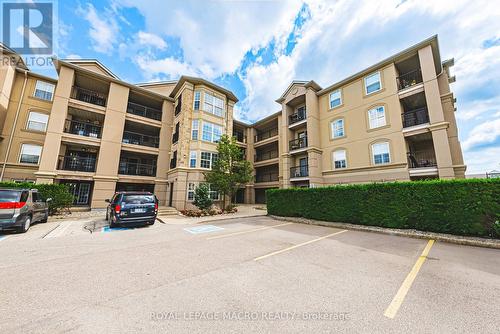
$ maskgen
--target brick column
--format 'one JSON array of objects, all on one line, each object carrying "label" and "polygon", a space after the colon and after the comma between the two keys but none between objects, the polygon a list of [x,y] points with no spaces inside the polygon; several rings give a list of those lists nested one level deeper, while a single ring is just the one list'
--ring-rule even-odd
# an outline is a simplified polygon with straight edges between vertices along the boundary
[{"label": "brick column", "polygon": [[169,166],[169,155],[171,147],[173,112],[174,114],[173,102],[165,99],[162,106],[162,126],[160,132],[159,153],[157,159],[157,170],[155,182],[155,194],[159,201],[159,206],[167,205],[168,198],[167,188],[168,190],[168,185],[167,174]]}]

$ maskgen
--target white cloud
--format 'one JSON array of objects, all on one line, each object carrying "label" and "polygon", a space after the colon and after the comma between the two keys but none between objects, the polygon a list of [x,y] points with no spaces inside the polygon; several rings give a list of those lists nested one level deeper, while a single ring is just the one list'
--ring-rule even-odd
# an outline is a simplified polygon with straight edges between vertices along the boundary
[{"label": "white cloud", "polygon": [[500,96],[496,96],[496,97],[488,99],[477,99],[469,101],[465,101],[460,109],[455,113],[456,117],[459,121],[464,120],[462,121],[479,120],[483,120],[489,117],[500,117]]},{"label": "white cloud", "polygon": [[143,31],[139,31],[137,35],[137,40],[140,45],[152,46],[160,50],[163,50],[167,48],[167,44],[162,38],[157,35],[150,33],[145,32]]},{"label": "white cloud", "polygon": [[182,75],[196,75],[199,73],[197,71],[187,64],[179,61],[171,57],[158,60],[152,59],[147,56],[138,56],[135,60],[141,70],[148,74],[147,81],[154,77],[156,77],[161,73],[165,74],[169,79],[174,79],[179,77]]},{"label": "white cloud", "polygon": [[92,4],[88,3],[86,8],[80,8],[76,11],[80,14],[85,16],[83,17],[90,23],[89,35],[92,43],[93,49],[97,52],[108,54],[112,53],[117,43],[117,38],[119,34],[119,27],[113,15],[103,15],[99,16],[95,8]]},{"label": "white cloud", "polygon": [[475,127],[471,130],[469,135],[467,139],[463,143],[463,148],[466,150],[473,149],[476,147],[483,145],[493,144],[500,139],[500,118],[494,120],[490,120]]},{"label": "white cloud", "polygon": [[500,147],[491,147],[478,151],[466,152],[468,158],[467,165],[467,169],[466,173],[469,174],[483,173],[488,172],[494,170],[500,170]]}]

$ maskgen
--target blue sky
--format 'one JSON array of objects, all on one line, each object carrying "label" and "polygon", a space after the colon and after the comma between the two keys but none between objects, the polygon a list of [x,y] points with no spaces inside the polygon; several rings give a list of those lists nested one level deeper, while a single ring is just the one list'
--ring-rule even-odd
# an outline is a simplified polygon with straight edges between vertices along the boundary
[{"label": "blue sky", "polygon": [[302,1],[298,0],[276,1],[208,1],[122,0],[82,1],[59,1],[59,57],[97,58],[122,79],[134,83],[158,80],[176,79],[182,74],[204,77],[232,90],[240,99],[237,108],[237,119],[253,121],[279,110],[280,106],[274,102],[286,88],[291,80],[314,80],[325,87],[401,50],[438,33],[442,60],[455,57],[455,65],[451,72],[458,77],[452,88],[457,98],[457,120],[468,173],[482,172],[500,168],[500,6],[497,1],[484,1],[442,0],[438,1],[384,0],[334,1],[326,0]]}]

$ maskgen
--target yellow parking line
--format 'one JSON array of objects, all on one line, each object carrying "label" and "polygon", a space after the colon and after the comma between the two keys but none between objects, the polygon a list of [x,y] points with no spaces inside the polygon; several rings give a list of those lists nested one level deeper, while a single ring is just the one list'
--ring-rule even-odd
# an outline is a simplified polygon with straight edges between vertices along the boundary
[{"label": "yellow parking line", "polygon": [[419,271],[426,259],[428,254],[434,243],[434,240],[429,240],[426,246],[410,272],[405,279],[391,303],[385,311],[383,316],[393,319],[398,311],[405,298],[405,297],[417,275]]},{"label": "yellow parking line", "polygon": [[348,231],[346,230],[342,230],[338,232],[337,232],[318,238],[299,244],[290,247],[261,256],[254,259],[254,261],[258,261],[278,254],[297,248],[303,246],[322,240],[330,237],[336,235],[346,232]]},{"label": "yellow parking line", "polygon": [[227,237],[243,234],[248,233],[265,230],[270,229],[277,227],[293,224],[292,222],[288,222],[290,223],[285,223],[276,225],[263,227],[250,230],[243,231],[231,233],[220,235],[215,236],[207,238],[207,240],[217,239]]}]

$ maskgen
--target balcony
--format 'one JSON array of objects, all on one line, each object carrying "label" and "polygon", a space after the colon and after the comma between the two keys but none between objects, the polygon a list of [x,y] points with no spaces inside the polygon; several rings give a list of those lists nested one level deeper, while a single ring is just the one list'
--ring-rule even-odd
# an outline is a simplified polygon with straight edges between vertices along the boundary
[{"label": "balcony", "polygon": [[261,141],[274,137],[278,135],[278,128],[272,128],[272,129],[261,131],[263,132],[258,132],[256,136],[255,137],[255,142],[257,142]]},{"label": "balcony", "polygon": [[235,137],[236,141],[242,143],[246,143],[246,135],[243,134],[245,133],[238,131],[233,131],[233,137]]},{"label": "balcony", "polygon": [[179,137],[179,133],[177,132],[173,134],[172,139],[172,144],[174,144],[178,142]]},{"label": "balcony", "polygon": [[64,132],[81,136],[96,138],[101,138],[101,134],[102,126],[98,124],[93,123],[89,121],[83,121],[68,119],[65,120]]},{"label": "balcony", "polygon": [[160,110],[143,105],[136,103],[132,102],[128,102],[127,109],[127,113],[128,113],[140,116],[159,121],[161,121],[162,117],[162,113],[161,110]]},{"label": "balcony", "polygon": [[290,178],[296,178],[307,177],[309,176],[308,171],[308,166],[306,165],[304,166],[299,166],[291,167],[290,170]]},{"label": "balcony", "polygon": [[277,158],[278,156],[278,151],[266,151],[268,152],[257,153],[254,158],[254,161],[257,162],[273,159]]},{"label": "balcony", "polygon": [[67,156],[59,156],[58,163],[58,169],[61,170],[75,171],[86,172],[95,172],[96,166],[96,161],[97,161],[95,157],[82,157],[75,155],[71,155]]},{"label": "balcony", "polygon": [[279,180],[279,174],[276,170],[275,172],[265,172],[259,173],[255,175],[255,183],[271,182],[275,182]]},{"label": "balcony", "polygon": [[290,141],[289,144],[289,151],[292,151],[304,148],[308,147],[307,146],[307,136],[299,138]]},{"label": "balcony", "polygon": [[293,114],[289,115],[289,125],[305,120],[307,116],[306,113],[305,109],[300,109],[302,110],[299,110]]},{"label": "balcony", "polygon": [[80,101],[96,105],[105,107],[106,105],[107,95],[103,93],[83,88],[77,86],[73,86],[72,92],[71,94],[71,98],[76,99]]},{"label": "balcony", "polygon": [[428,111],[426,107],[423,107],[418,109],[407,111],[406,111],[402,114],[402,118],[403,128],[406,128],[422,124],[429,123],[429,116]]},{"label": "balcony", "polygon": [[126,175],[145,176],[152,176],[152,177],[156,176],[156,164],[148,164],[138,163],[125,161],[121,160],[119,164],[118,174]]},{"label": "balcony", "polygon": [[421,71],[420,69],[416,69],[416,70],[411,71],[401,75],[396,78],[399,91],[403,90],[423,82],[422,77]]},{"label": "balcony", "polygon": [[122,142],[126,144],[131,144],[151,147],[158,148],[159,146],[159,137],[157,136],[153,136],[145,135],[140,133],[129,131],[124,131],[123,133],[123,137]]},{"label": "balcony", "polygon": [[424,151],[422,152],[408,152],[407,154],[408,160],[408,164],[409,168],[422,168],[437,167],[437,162],[433,151]]}]

